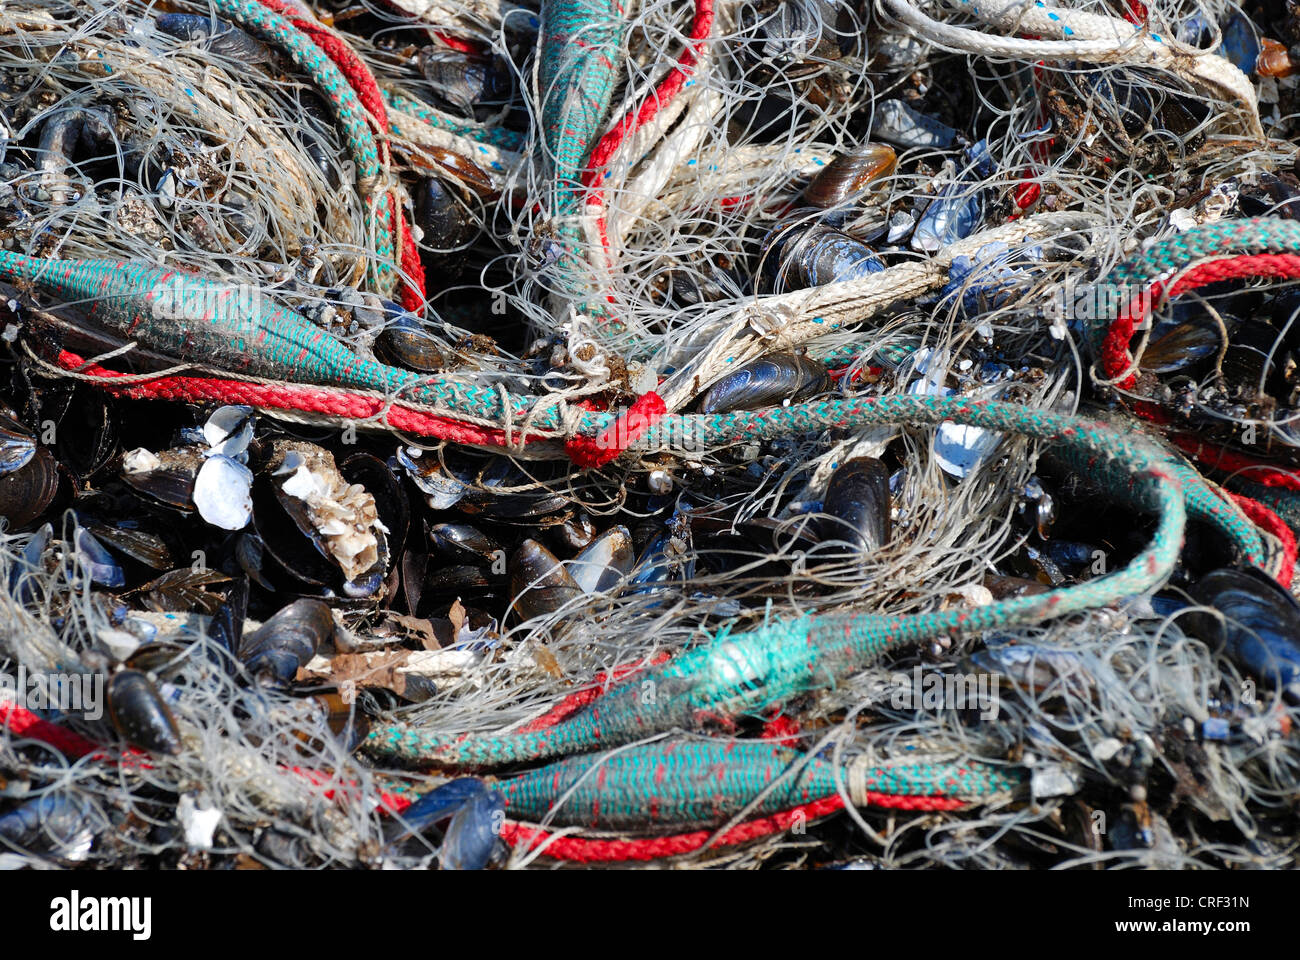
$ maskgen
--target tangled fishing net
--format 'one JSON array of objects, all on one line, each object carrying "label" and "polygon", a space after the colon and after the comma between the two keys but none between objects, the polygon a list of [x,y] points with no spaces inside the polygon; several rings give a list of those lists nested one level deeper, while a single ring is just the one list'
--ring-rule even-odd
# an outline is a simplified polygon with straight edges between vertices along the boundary
[{"label": "tangled fishing net", "polygon": [[[0,322],[7,352],[0,427],[0,675],[0,847],[3,866],[516,867],[657,862],[696,867],[1294,867],[1300,612],[1291,591],[1299,526],[1300,182],[1294,176],[1300,19],[1289,3],[1094,2],[658,2],[433,0],[8,3],[0,7]],[[88,698],[74,708],[34,696],[31,678],[61,678]]]}]

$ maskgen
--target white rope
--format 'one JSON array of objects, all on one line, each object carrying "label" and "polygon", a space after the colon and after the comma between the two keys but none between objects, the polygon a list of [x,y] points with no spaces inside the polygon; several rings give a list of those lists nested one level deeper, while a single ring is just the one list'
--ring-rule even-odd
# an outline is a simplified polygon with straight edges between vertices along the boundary
[{"label": "white rope", "polygon": [[1142,28],[1118,18],[1044,5],[1040,0],[948,1],[963,12],[999,29],[1060,38],[1051,40],[1031,40],[994,36],[974,29],[949,26],[926,15],[906,0],[879,0],[885,9],[923,39],[954,50],[984,56],[1024,59],[1073,59],[1094,62],[1144,63],[1166,68],[1193,83],[1212,91],[1244,112],[1249,134],[1263,141],[1264,137],[1256,92],[1248,77],[1225,58],[1194,48],[1164,34],[1144,32]]}]

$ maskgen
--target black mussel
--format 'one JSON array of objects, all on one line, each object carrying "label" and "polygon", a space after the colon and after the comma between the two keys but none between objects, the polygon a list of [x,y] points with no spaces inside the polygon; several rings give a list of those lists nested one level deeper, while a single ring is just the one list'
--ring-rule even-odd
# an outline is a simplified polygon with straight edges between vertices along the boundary
[{"label": "black mussel", "polygon": [[897,162],[896,152],[885,144],[865,143],[857,148],[838,155],[818,173],[803,191],[803,200],[815,208],[828,209],[861,196],[876,188],[893,173]]},{"label": "black mussel", "polygon": [[283,685],[291,682],[299,669],[307,664],[321,647],[333,638],[335,625],[329,606],[322,601],[304,598],[293,602],[276,613],[258,628],[242,637],[239,648],[239,658],[253,675],[270,684]]},{"label": "black mussel", "polygon": [[[296,581],[315,587],[325,587],[336,583],[339,569],[316,550],[307,548],[301,530],[280,504],[271,478],[259,477],[252,488],[254,536],[244,536],[237,547],[237,557],[243,570],[251,577],[279,579],[275,573],[277,568]],[[275,563],[267,563],[268,558]]]},{"label": "black mussel", "polygon": [[705,303],[736,299],[747,292],[747,284],[735,267],[724,267],[710,260],[697,269],[673,269],[666,274],[666,281],[669,297],[674,304],[681,306],[693,306]]},{"label": "black mussel", "polygon": [[83,479],[89,478],[108,466],[117,454],[119,429],[113,412],[104,397],[88,388],[79,387],[74,396],[74,404],[58,422],[55,434],[55,449],[60,462],[76,476]]},{"label": "black mussel", "polygon": [[563,509],[569,502],[565,495],[548,489],[534,477],[524,471],[508,456],[495,456],[488,460],[476,476],[460,506],[463,511],[474,513],[480,512],[496,518],[509,519],[539,518]]},{"label": "black mussel", "polygon": [[500,58],[480,56],[446,49],[425,48],[419,55],[419,66],[439,103],[454,112],[466,117],[484,119],[492,113],[498,112],[512,99],[514,91],[514,75],[508,64]]},{"label": "black mussel", "polygon": [[203,15],[168,13],[157,16],[154,22],[158,30],[174,38],[199,44],[208,52],[242,65],[270,63],[273,59],[272,51],[268,46],[245,31],[223,20]]},{"label": "black mussel", "polygon": [[521,619],[526,620],[553,613],[583,595],[582,589],[555,556],[537,541],[528,538],[519,547],[510,562],[510,586],[514,599],[514,606]]},{"label": "black mussel", "polygon": [[666,584],[678,580],[688,580],[696,575],[696,558],[689,525],[675,523],[653,538],[647,545],[638,558],[624,593],[631,595],[656,592]]},{"label": "black mussel", "polygon": [[115,729],[130,744],[152,752],[174,755],[181,753],[181,740],[175,719],[159,692],[147,675],[137,670],[125,669],[114,673],[108,682],[107,695],[109,717]]},{"label": "black mussel", "polygon": [[984,580],[984,586],[988,589],[995,600],[1002,600],[1041,594],[1048,592],[1048,587],[1036,581],[1019,577],[994,574],[987,574]]},{"label": "black mussel", "polygon": [[322,135],[315,128],[324,131],[332,130],[333,120],[324,99],[308,88],[299,88],[295,93],[301,112],[313,122],[304,122],[295,128],[295,135],[330,188],[336,191],[341,185],[341,167]]},{"label": "black mussel", "polygon": [[[1143,370],[1158,374],[1172,373],[1192,367],[1202,362],[1217,357],[1224,345],[1223,332],[1214,319],[1206,315],[1178,322],[1157,324],[1152,331],[1151,339],[1141,358],[1140,365]],[[1225,315],[1224,320],[1230,337],[1238,321]]]},{"label": "black mussel", "polygon": [[836,60],[854,48],[859,30],[849,5],[831,0],[785,0],[774,7],[757,7],[746,5],[741,12],[742,25],[753,30],[753,38],[746,46],[746,54],[755,65],[782,72],[787,77],[798,75],[797,66],[815,61]]},{"label": "black mussel", "polygon": [[869,246],[852,236],[821,223],[791,225],[775,228],[765,241],[759,272],[761,292],[777,293],[825,285],[831,283],[859,279],[884,270],[885,266]]},{"label": "black mussel", "polygon": [[129,451],[123,455],[122,478],[129,487],[146,496],[170,507],[187,512],[194,511],[194,488],[198,472],[203,464],[202,450],[196,446],[185,446],[160,451],[156,454],[142,448]]},{"label": "black mussel", "polygon": [[[429,177],[421,183],[416,196],[416,224],[422,234],[419,239],[422,246],[440,252],[450,252],[464,247],[474,240],[480,229],[478,219],[469,208],[460,188],[448,185],[436,177]],[[448,266],[454,266],[456,261],[448,261]]]},{"label": "black mussel", "polygon": [[559,523],[547,528],[548,534],[557,551],[573,553],[582,550],[589,546],[598,533],[594,523],[588,515],[580,512],[576,516],[566,517]]},{"label": "black mussel", "polygon": [[402,312],[391,318],[377,336],[374,349],[378,358],[392,365],[422,373],[440,372],[448,363],[441,342],[413,315]]},{"label": "black mussel", "polygon": [[603,593],[613,589],[630,574],[635,560],[635,556],[631,534],[626,526],[616,525],[603,533],[577,555],[571,563],[569,568],[572,578],[582,590],[590,594]]},{"label": "black mussel", "polygon": [[784,401],[799,402],[831,389],[832,382],[825,365],[803,355],[792,353],[775,353],[747,364],[720,379],[704,393],[699,402],[698,411],[703,414],[718,413],[735,410],[752,410],[780,404]]},{"label": "black mussel", "polygon": [[28,528],[41,518],[54,501],[60,487],[60,473],[54,457],[45,447],[38,447],[29,461],[19,469],[0,475],[0,516],[6,520],[10,532]]},{"label": "black mussel", "polygon": [[28,853],[52,855],[60,858],[79,859],[82,854],[77,848],[89,845],[95,834],[102,830],[104,824],[87,801],[79,796],[60,793],[46,793],[24,803],[0,816],[0,852],[15,849]]},{"label": "black mussel", "polygon": [[379,521],[384,526],[387,549],[389,557],[399,556],[403,550],[409,530],[411,516],[409,499],[403,486],[385,461],[366,453],[358,453],[347,457],[339,465],[339,472],[349,483],[358,484],[373,496]]},{"label": "black mussel", "polygon": [[76,196],[76,188],[68,171],[79,150],[94,149],[95,145],[106,140],[111,144],[113,139],[112,125],[104,111],[85,108],[69,108],[55,111],[44,122],[39,143],[41,179],[42,186],[49,192],[52,202],[57,205],[66,203]]},{"label": "black mussel", "polygon": [[419,490],[425,494],[429,508],[436,510],[445,510],[457,504],[467,495],[474,472],[465,464],[446,461],[435,452],[416,448],[400,447],[396,455],[397,461]]},{"label": "black mussel", "polygon": [[223,658],[237,659],[242,642],[244,624],[247,611],[250,587],[249,580],[240,578],[235,580],[224,601],[212,616],[207,629],[207,639],[222,652],[217,655]]},{"label": "black mussel", "polygon": [[1226,387],[1240,396],[1253,397],[1260,393],[1281,392],[1273,381],[1282,365],[1282,354],[1278,347],[1279,331],[1266,322],[1252,319],[1244,321],[1236,331],[1223,355],[1221,367]]},{"label": "black mussel", "polygon": [[1210,643],[1225,645],[1230,656],[1253,675],[1280,688],[1290,702],[1300,702],[1300,605],[1290,593],[1261,571],[1227,567],[1212,571],[1192,586],[1190,593],[1197,601],[1218,611],[1223,617],[1205,613],[1194,614],[1191,629]]},{"label": "black mussel", "polygon": [[486,589],[492,586],[494,579],[501,579],[492,573],[492,567],[479,564],[460,564],[451,566],[439,567],[430,572],[424,584],[427,590],[439,593]]},{"label": "black mussel", "polygon": [[0,405],[0,475],[9,474],[27,465],[35,455],[37,447],[35,437],[17,420],[12,411]]},{"label": "black mussel", "polygon": [[819,525],[823,538],[850,542],[863,551],[876,551],[889,542],[891,531],[891,507],[888,468],[877,458],[859,457],[848,460],[833,471],[824,501],[823,512],[826,516]]},{"label": "black mussel", "polygon": [[1241,187],[1238,196],[1238,205],[1245,216],[1276,216],[1295,220],[1300,219],[1300,183],[1292,174],[1275,175],[1261,172],[1255,185]]},{"label": "black mussel", "polygon": [[498,564],[502,569],[497,572],[504,572],[505,554],[504,548],[494,539],[468,524],[444,523],[429,527],[429,539],[436,550],[447,559],[464,564]]}]

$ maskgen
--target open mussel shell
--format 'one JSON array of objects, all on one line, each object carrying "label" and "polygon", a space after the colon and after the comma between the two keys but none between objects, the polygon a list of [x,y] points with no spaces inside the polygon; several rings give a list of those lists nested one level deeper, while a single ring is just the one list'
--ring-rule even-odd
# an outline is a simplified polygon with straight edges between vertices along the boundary
[{"label": "open mussel shell", "polygon": [[793,226],[785,225],[775,228],[765,240],[761,256],[760,277],[761,292],[780,293],[862,278],[885,269],[885,265],[868,245],[855,237],[821,223],[801,223]]},{"label": "open mussel shell", "polygon": [[78,517],[82,525],[100,541],[122,554],[155,570],[169,570],[176,566],[175,555],[167,540],[160,531],[150,529],[148,524],[137,520],[117,518],[110,521],[89,517]]},{"label": "open mussel shell", "polygon": [[855,149],[838,155],[817,174],[801,194],[805,203],[821,209],[829,209],[864,195],[869,191],[877,189],[896,169],[897,157],[893,148],[883,144],[866,143]]},{"label": "open mussel shell", "polygon": [[346,458],[339,465],[340,474],[350,483],[359,484],[374,497],[379,520],[387,530],[385,537],[389,556],[400,556],[408,535],[411,519],[410,503],[402,484],[385,461],[368,453],[357,453]]},{"label": "open mussel shell", "polygon": [[112,461],[118,450],[118,427],[112,410],[101,393],[89,387],[80,387],[74,393],[71,404],[57,425],[55,432],[55,447],[60,463],[66,466],[75,476],[85,479],[95,475]]},{"label": "open mussel shell", "polygon": [[159,503],[187,513],[195,510],[194,491],[197,475],[204,462],[202,450],[195,445],[162,450],[156,454],[142,449],[128,451],[123,458],[122,479],[130,488]]},{"label": "open mussel shell", "polygon": [[426,498],[429,508],[436,510],[444,510],[456,505],[466,496],[474,472],[466,465],[448,458],[446,462],[433,451],[402,447],[396,453],[397,463]]},{"label": "open mussel shell", "polygon": [[631,534],[626,526],[616,525],[603,533],[577,555],[569,564],[569,571],[575,583],[588,594],[604,593],[616,588],[631,572],[636,558]]},{"label": "open mussel shell", "polygon": [[891,526],[891,506],[888,468],[878,459],[867,457],[852,458],[840,465],[831,475],[823,505],[823,516],[818,525],[824,539],[847,541],[862,551],[876,551],[890,540]]},{"label": "open mussel shell", "polygon": [[308,546],[300,529],[280,504],[271,477],[258,477],[253,486],[253,523],[257,535],[256,540],[245,543],[247,549],[260,542],[259,575],[269,572],[264,560],[271,559],[278,568],[294,580],[310,586],[325,587],[334,584],[340,575],[337,567],[325,558],[321,552]]},{"label": "open mussel shell", "polygon": [[308,663],[320,648],[332,639],[335,625],[329,606],[322,601],[306,598],[297,600],[280,610],[257,629],[242,637],[237,655],[253,675],[268,683],[282,685],[290,683],[301,667]]},{"label": "open mussel shell", "polygon": [[832,381],[824,365],[804,355],[792,353],[776,353],[751,362],[726,375],[707,390],[699,400],[698,411],[703,414],[719,413],[735,410],[752,410],[780,404],[784,401],[798,402],[831,389]]},{"label": "open mussel shell", "polygon": [[[340,572],[344,594],[354,598],[371,597],[382,589],[389,558],[388,541],[376,498],[360,484],[351,483],[336,464],[332,455],[322,448],[302,442],[286,441],[276,443],[270,462],[272,493],[299,531],[315,548],[317,553]],[[358,460],[355,470],[374,474],[373,479],[387,485],[388,469]],[[258,531],[269,549],[271,542],[259,525]],[[254,513],[258,509],[254,494]],[[391,487],[388,494],[397,496]]]},{"label": "open mussel shell", "polygon": [[1274,580],[1258,570],[1226,567],[1211,572],[1194,584],[1189,592],[1197,601],[1218,611],[1222,617],[1199,612],[1189,617],[1191,630],[1208,642],[1225,645],[1230,656],[1252,674],[1279,687],[1291,702],[1300,701],[1300,603]]},{"label": "open mussel shell", "polygon": [[0,406],[0,475],[9,474],[27,465],[35,455],[37,447],[36,440],[16,418],[8,408]]},{"label": "open mussel shell", "polygon": [[515,608],[521,620],[551,614],[583,595],[582,589],[556,557],[536,540],[528,539],[523,541],[510,561],[510,585]]},{"label": "open mussel shell", "polygon": [[133,745],[152,752],[174,755],[181,752],[181,740],[175,719],[152,681],[143,673],[137,670],[125,669],[113,674],[107,686],[107,696],[109,717],[114,727],[123,738]]},{"label": "open mussel shell", "polygon": [[8,530],[12,532],[29,528],[42,518],[54,503],[59,492],[62,477],[54,456],[45,447],[37,447],[26,465],[0,476],[0,516],[6,520]]}]

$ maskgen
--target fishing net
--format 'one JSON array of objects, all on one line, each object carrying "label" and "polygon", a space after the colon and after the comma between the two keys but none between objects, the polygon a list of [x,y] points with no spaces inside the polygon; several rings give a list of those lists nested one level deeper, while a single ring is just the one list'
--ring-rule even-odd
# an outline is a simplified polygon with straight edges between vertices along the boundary
[{"label": "fishing net", "polygon": [[[6,531],[0,541],[0,674],[70,678],[105,710],[69,709],[0,691],[0,861],[7,866],[294,867],[555,866],[658,861],[721,868],[1294,867],[1294,614],[1296,390],[1299,218],[1290,6],[1186,3],[713,2],[318,2],[77,0],[0,8],[0,270],[4,275]],[[1250,577],[1267,657],[1218,625],[1243,613],[1201,586],[1222,568]],[[867,460],[879,465],[873,501],[834,521],[834,479]],[[613,556],[583,551],[612,532]]]}]

